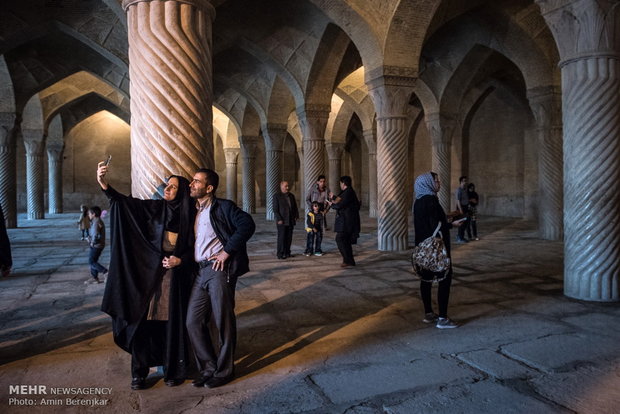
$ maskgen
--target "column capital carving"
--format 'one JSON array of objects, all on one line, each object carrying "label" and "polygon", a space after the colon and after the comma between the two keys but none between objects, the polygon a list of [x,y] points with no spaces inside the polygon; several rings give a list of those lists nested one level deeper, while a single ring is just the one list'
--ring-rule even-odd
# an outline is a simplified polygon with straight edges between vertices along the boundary
[{"label": "column capital carving", "polygon": [[330,105],[312,104],[308,104],[303,107],[297,107],[297,113],[299,121],[299,125],[303,136],[303,140],[324,140],[324,136],[331,109]]},{"label": "column capital carving", "polygon": [[363,136],[367,145],[369,153],[370,154],[376,154],[376,149],[377,143],[376,134],[374,130],[372,129],[368,129],[363,131]]},{"label": "column capital carving", "polygon": [[453,116],[442,114],[437,112],[433,113],[425,114],[425,120],[433,145],[450,144],[454,130],[457,124],[455,116]]},{"label": "column capital carving", "polygon": [[267,150],[276,151],[282,151],[283,145],[285,141],[287,134],[287,125],[285,124],[268,123],[263,129],[263,135],[265,139],[266,147]]},{"label": "column capital carving", "polygon": [[345,145],[344,143],[328,143],[326,144],[326,148],[328,155],[328,159],[331,160],[340,160],[342,157],[344,151]]},{"label": "column capital carving", "polygon": [[44,144],[43,140],[27,140],[29,141],[24,140],[24,142],[26,150],[26,154],[29,156],[42,156],[43,154]]},{"label": "column capital carving", "polygon": [[42,130],[24,129],[21,130],[21,131],[24,142],[36,141],[41,142],[44,140],[44,135]]},{"label": "column capital carving", "polygon": [[[164,0],[167,1],[173,1],[177,3],[187,4],[193,6],[207,12],[210,16],[212,22],[215,17],[215,9],[209,0]],[[138,3],[145,2],[149,3],[154,2],[160,2],[160,0],[122,0],[122,8],[126,13],[130,7]]]},{"label": "column capital carving", "polygon": [[404,118],[408,117],[408,108],[410,99],[415,87],[417,78],[413,77],[399,76],[382,76],[366,82],[379,119],[384,118],[402,117]]},{"label": "column capital carving", "polygon": [[527,97],[538,128],[562,127],[562,100],[560,88],[552,85],[548,87],[540,87],[527,90]]},{"label": "column capital carving", "polygon": [[227,165],[228,164],[233,164],[237,163],[237,159],[240,152],[240,148],[224,148],[224,152]]},{"label": "column capital carving", "polygon": [[241,136],[240,139],[240,150],[243,158],[254,158],[256,151],[258,143],[258,137],[254,136]]},{"label": "column capital carving", "polygon": [[534,0],[539,5],[542,14],[555,38],[562,61],[560,67],[574,60],[578,60],[590,57],[619,57],[618,49],[619,45],[615,31],[616,21],[616,16],[619,11],[616,6],[618,1],[608,0]]},{"label": "column capital carving", "polygon": [[60,142],[49,142],[48,141],[46,150],[47,148],[48,158],[57,160],[62,156],[64,149],[64,143]]},{"label": "column capital carving", "polygon": [[15,113],[5,112],[0,112],[0,147],[5,147],[11,145],[14,141],[14,134],[12,133],[15,123],[16,116]]}]

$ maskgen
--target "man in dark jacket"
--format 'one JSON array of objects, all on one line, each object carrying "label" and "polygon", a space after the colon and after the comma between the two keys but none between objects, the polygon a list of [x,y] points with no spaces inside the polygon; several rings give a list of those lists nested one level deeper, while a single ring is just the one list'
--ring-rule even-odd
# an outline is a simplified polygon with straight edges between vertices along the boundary
[{"label": "man in dark jacket", "polygon": [[[198,169],[190,185],[190,196],[198,201],[196,206],[198,210],[195,221],[195,236],[194,255],[199,268],[199,272],[193,286],[188,307],[187,320],[188,333],[193,346],[200,375],[192,384],[198,387],[206,386],[210,388],[218,387],[231,381],[234,376],[234,353],[236,342],[236,320],[234,310],[234,300],[236,281],[239,276],[249,271],[249,261],[247,253],[246,244],[255,231],[255,225],[251,216],[236,206],[233,201],[216,198],[215,193],[219,183],[219,176],[214,171],[207,169]],[[212,315],[220,344],[213,344],[208,327]]]},{"label": "man in dark jacket", "polygon": [[359,213],[360,203],[352,186],[352,181],[350,176],[341,176],[340,182],[341,193],[335,198],[330,206],[337,211],[334,229],[337,233],[336,238],[336,242],[343,259],[342,267],[346,267],[355,266],[352,248],[352,244],[356,244],[360,231],[360,217]]},{"label": "man in dark jacket", "polygon": [[12,259],[10,243],[5,225],[5,221],[1,205],[0,206],[0,276],[9,276],[11,270],[12,264]]},{"label": "man in dark jacket", "polygon": [[294,195],[289,192],[289,185],[287,181],[280,182],[280,191],[273,195],[273,211],[277,225],[277,255],[278,259],[285,259],[291,256],[290,248],[292,241],[292,236],[295,224],[299,217],[298,209]]}]

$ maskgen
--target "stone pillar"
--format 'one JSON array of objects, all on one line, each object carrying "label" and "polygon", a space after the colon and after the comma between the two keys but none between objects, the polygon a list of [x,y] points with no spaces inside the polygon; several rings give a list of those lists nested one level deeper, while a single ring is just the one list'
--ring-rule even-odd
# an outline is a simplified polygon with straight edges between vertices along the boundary
[{"label": "stone pillar", "polygon": [[252,214],[256,212],[255,176],[255,157],[258,137],[251,137],[245,136],[240,139],[241,145],[241,152],[243,169],[242,174],[242,209],[246,212]]},{"label": "stone pillar", "polygon": [[239,148],[225,148],[224,151],[226,162],[226,166],[227,188],[226,197],[236,203],[237,201],[237,161],[240,150]]},{"label": "stone pillar", "polygon": [[48,143],[47,147],[48,161],[48,212],[51,214],[63,213],[62,170],[64,143],[60,142],[58,143]]},{"label": "stone pillar", "polygon": [[[369,75],[370,80],[367,84],[377,112],[377,134],[378,224],[378,249],[384,251],[396,251],[408,249],[408,224],[406,192],[407,180],[408,130],[409,120],[406,114],[409,101],[416,79],[397,75],[382,74],[376,78]],[[385,71],[400,68],[380,68]]]},{"label": "stone pillar", "polygon": [[305,199],[308,193],[316,182],[319,175],[325,175],[325,169],[324,161],[325,157],[325,146],[324,135],[331,108],[329,106],[315,105],[308,105],[304,108],[297,108],[298,116],[303,137],[303,186],[302,199]]},{"label": "stone pillar", "polygon": [[536,122],[538,142],[538,197],[539,233],[541,238],[549,240],[562,240],[563,232],[563,179],[561,101],[561,92],[554,87],[542,88],[528,90],[528,97]]},{"label": "stone pillar", "polygon": [[123,0],[122,5],[127,14],[127,24],[130,67],[132,192],[135,197],[148,198],[156,191],[157,186],[173,173],[191,177],[200,166],[214,169],[214,156],[212,126],[212,22],[215,12],[208,0],[172,0],[164,1],[142,0]]},{"label": "stone pillar", "polygon": [[376,151],[377,145],[375,132],[372,130],[364,130],[363,134],[368,150],[368,178],[369,210],[369,217],[376,218],[377,216],[377,158]]},{"label": "stone pillar", "polygon": [[439,201],[446,213],[455,209],[452,205],[451,200],[451,158],[452,136],[454,129],[455,122],[448,118],[437,113],[430,113],[425,116],[425,120],[430,134],[432,145],[432,171],[438,174],[441,181],[440,191],[438,194]]},{"label": "stone pillar", "polygon": [[618,22],[617,1],[593,0],[536,0],[558,44],[561,62],[563,126],[564,194],[564,293],[573,298],[595,301],[619,301],[620,247],[620,228],[617,224],[620,198],[620,53],[616,29]]},{"label": "stone pillar", "polygon": [[44,169],[43,164],[45,143],[42,130],[22,130],[23,137],[26,150],[26,160],[27,206],[27,213],[28,219],[44,219],[44,187],[43,183]]},{"label": "stone pillar", "polygon": [[[331,191],[336,195],[340,192],[339,181],[342,174],[341,164],[342,162],[342,156],[344,152],[345,143],[329,143],[326,147],[328,156],[329,164],[329,170],[328,185]],[[316,183],[316,177],[313,184]]]},{"label": "stone pillar", "polygon": [[0,201],[4,215],[6,226],[8,228],[17,228],[16,188],[16,162],[15,139],[15,130],[14,130],[16,115],[13,113],[0,113]]},{"label": "stone pillar", "polygon": [[273,197],[279,190],[279,183],[287,178],[282,178],[282,160],[283,146],[287,133],[287,126],[279,124],[269,124],[262,129],[265,140],[266,154],[266,219],[273,222],[275,218],[273,211]]}]

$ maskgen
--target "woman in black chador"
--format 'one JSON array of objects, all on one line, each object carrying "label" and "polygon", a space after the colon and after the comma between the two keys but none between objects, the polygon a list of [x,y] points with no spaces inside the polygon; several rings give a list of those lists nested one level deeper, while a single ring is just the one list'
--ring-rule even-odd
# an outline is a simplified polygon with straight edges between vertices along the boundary
[{"label": "woman in black chador", "polygon": [[101,309],[112,317],[114,341],[119,347],[132,354],[132,389],[143,389],[150,367],[164,365],[164,383],[169,386],[179,385],[190,375],[189,368],[193,365],[185,323],[188,302],[193,280],[193,226],[196,208],[189,194],[189,181],[183,177],[172,176],[168,179],[163,200],[142,200],[120,194],[106,183],[105,177],[108,167],[101,162],[98,167],[97,178],[101,187],[111,202],[111,261]]}]

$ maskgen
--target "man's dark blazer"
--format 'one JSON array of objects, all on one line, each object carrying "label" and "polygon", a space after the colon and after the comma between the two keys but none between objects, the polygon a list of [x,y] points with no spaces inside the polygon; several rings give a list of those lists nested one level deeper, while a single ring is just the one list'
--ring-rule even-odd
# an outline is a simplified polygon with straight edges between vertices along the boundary
[{"label": "man's dark blazer", "polygon": [[[274,213],[276,222],[281,221],[283,222],[283,225],[295,225],[295,221],[299,218],[299,213],[296,201],[294,195],[290,192],[285,194],[279,191],[273,196],[273,213]],[[290,208],[289,203],[287,200],[290,196]]]}]

